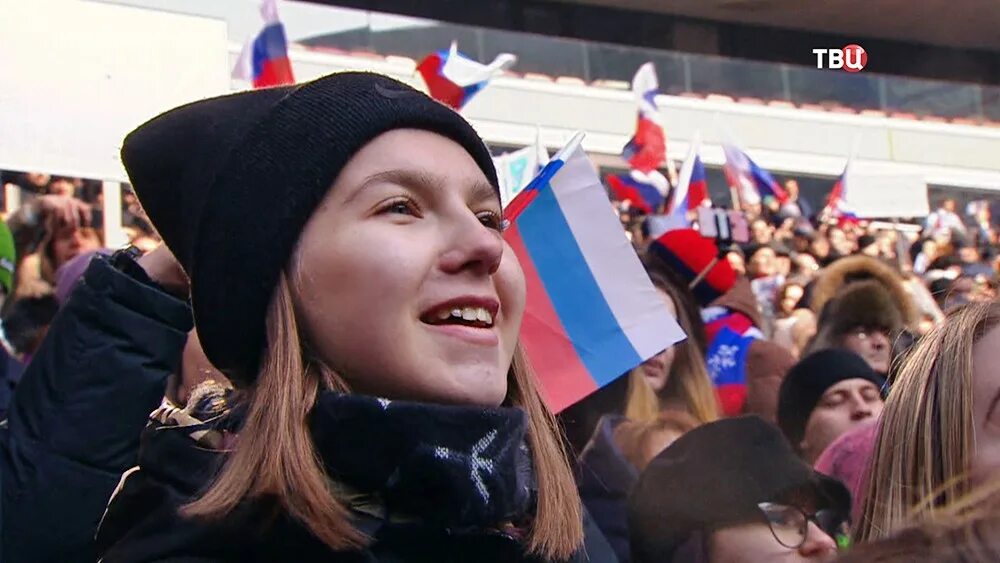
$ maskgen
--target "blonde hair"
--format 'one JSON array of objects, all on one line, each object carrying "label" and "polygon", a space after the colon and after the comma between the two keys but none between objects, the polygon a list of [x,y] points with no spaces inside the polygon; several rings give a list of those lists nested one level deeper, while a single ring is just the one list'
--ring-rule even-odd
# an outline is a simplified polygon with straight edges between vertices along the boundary
[{"label": "blonde hair", "polygon": [[[267,502],[296,519],[317,538],[333,550],[355,550],[364,547],[369,539],[351,525],[349,510],[331,493],[326,472],[312,442],[308,425],[308,416],[321,389],[350,392],[345,382],[318,362],[308,360],[296,315],[288,274],[281,274],[267,316],[267,342],[256,384],[248,390],[246,419],[237,439],[237,444],[216,480],[201,497],[181,509],[189,517],[224,518],[246,500]],[[538,488],[536,513],[527,538],[528,552],[548,559],[568,559],[583,542],[581,505],[555,418],[542,402],[532,373],[519,347],[508,373],[508,392],[505,404],[524,409],[528,420],[527,440],[532,452]]]},{"label": "blonde hair", "polygon": [[995,478],[958,499],[949,506],[938,510],[933,521],[926,521],[916,526],[902,530],[888,538],[861,545],[841,560],[845,563],[861,562],[940,563],[990,562],[1000,560],[1000,480]]},{"label": "blonde hair", "polygon": [[[695,339],[690,337],[675,345],[675,354],[666,384],[659,395],[651,388],[643,376],[636,370],[630,371],[624,413],[627,418],[639,421],[655,421],[664,407],[664,403],[674,403],[702,424],[719,419],[719,408],[716,394],[707,371],[705,358]],[[688,309],[683,304],[683,295],[674,286],[655,274],[650,275],[655,286],[668,294],[674,303],[678,322],[687,335],[694,334],[694,320],[689,317]]]},{"label": "blonde hair", "polygon": [[856,530],[857,540],[865,542],[886,537],[915,520],[933,520],[940,509],[951,504],[969,490],[967,475],[975,450],[975,437],[973,415],[973,346],[987,332],[1000,323],[1000,302],[971,304],[951,312],[944,322],[918,341],[904,360],[884,407],[866,480],[861,519]]}]

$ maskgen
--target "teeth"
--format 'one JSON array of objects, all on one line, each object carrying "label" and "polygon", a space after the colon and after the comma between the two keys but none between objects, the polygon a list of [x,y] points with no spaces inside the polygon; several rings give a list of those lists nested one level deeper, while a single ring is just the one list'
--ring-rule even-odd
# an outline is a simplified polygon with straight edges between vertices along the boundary
[{"label": "teeth", "polygon": [[439,321],[444,321],[450,318],[463,320],[469,322],[480,322],[492,326],[493,324],[493,316],[487,309],[480,307],[464,307],[462,308],[442,309],[433,314],[433,318]]}]

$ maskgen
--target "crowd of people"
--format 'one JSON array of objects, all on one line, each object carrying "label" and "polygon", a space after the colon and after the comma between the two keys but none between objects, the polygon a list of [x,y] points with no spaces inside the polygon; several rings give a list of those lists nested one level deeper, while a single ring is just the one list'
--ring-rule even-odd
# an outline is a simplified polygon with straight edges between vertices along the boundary
[{"label": "crowd of people", "polygon": [[1000,352],[1000,226],[988,200],[959,211],[955,200],[943,199],[920,226],[870,222],[810,206],[787,180],[788,201],[745,206],[750,239],[741,243],[704,237],[694,228],[656,232],[655,221],[615,201],[625,230],[659,295],[687,337],[555,416],[547,409],[518,337],[526,305],[524,274],[506,243],[493,161],[485,144],[459,114],[401,83],[373,74],[343,72],[300,86],[259,90],[189,104],[155,118],[126,137],[122,154],[131,182],[121,210],[131,247],[113,252],[103,244],[100,184],[34,173],[4,175],[5,192],[21,200],[0,225],[3,358],[0,362],[0,561],[590,561],[594,562],[909,561],[990,561],[1000,559],[1000,414],[1000,376],[993,367]]}]

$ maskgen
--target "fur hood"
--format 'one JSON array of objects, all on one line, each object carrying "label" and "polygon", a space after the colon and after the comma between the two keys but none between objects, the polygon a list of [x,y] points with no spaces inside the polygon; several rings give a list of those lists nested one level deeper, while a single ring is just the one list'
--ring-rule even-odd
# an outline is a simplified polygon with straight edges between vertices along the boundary
[{"label": "fur hood", "polygon": [[[880,319],[892,314],[883,310],[885,305],[890,304],[894,307],[901,323],[907,326],[915,326],[919,317],[915,306],[903,283],[902,277],[891,267],[869,256],[856,255],[839,259],[827,266],[814,284],[810,305],[814,313],[820,316],[828,303],[835,298],[839,300],[854,283],[869,279],[879,285],[886,291],[886,295],[876,295],[872,292],[878,292],[878,288],[868,285],[866,290],[854,296],[851,300],[859,303],[867,301],[881,306],[878,310],[886,314],[880,315]],[[859,297],[866,294],[869,298]],[[888,296],[888,302],[883,298]]]}]

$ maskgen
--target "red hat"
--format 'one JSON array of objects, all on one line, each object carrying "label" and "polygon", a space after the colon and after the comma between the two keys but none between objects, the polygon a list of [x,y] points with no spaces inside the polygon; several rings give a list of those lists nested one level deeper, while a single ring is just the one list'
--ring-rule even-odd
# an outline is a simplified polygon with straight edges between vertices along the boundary
[{"label": "red hat", "polygon": [[[719,250],[713,240],[702,236],[694,229],[678,229],[669,231],[653,241],[649,247],[649,253],[659,259],[680,276],[689,285],[719,256]],[[727,260],[723,256],[697,285],[690,289],[703,307],[724,294],[734,285],[737,275]]]}]

